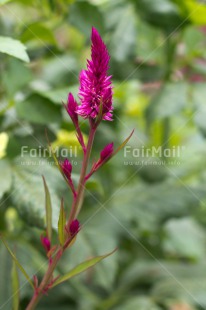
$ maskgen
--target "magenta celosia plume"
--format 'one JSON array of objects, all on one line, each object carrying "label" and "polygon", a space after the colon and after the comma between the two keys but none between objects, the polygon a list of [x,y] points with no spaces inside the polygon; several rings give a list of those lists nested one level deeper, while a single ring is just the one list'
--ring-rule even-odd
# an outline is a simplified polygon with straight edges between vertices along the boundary
[{"label": "magenta celosia plume", "polygon": [[100,105],[102,105],[102,119],[112,121],[112,93],[111,76],[107,76],[107,72],[109,68],[109,63],[110,57],[106,47],[101,37],[96,29],[92,27],[91,42],[92,40],[91,55],[91,60],[87,60],[87,70],[82,70],[80,74],[80,81],[79,96],[82,104],[78,108],[76,112],[84,118],[90,118],[95,119],[99,115],[100,109]]}]

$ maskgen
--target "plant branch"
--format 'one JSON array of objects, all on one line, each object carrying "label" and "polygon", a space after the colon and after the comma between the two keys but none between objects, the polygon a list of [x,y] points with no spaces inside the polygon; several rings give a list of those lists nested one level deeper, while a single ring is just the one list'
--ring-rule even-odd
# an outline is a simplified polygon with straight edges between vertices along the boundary
[{"label": "plant branch", "polygon": [[77,190],[77,194],[73,202],[72,206],[68,223],[68,228],[73,219],[75,219],[78,215],[81,209],[82,204],[84,195],[85,187],[85,178],[89,161],[94,138],[96,131],[96,127],[94,128],[91,127],[89,135],[88,143],[87,144],[86,151],[84,154],[84,155],[80,177],[78,186]]}]

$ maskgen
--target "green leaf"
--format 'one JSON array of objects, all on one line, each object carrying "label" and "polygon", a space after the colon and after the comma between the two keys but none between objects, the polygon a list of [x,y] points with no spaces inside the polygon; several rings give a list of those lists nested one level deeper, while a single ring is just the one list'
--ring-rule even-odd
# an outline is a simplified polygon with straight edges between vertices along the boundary
[{"label": "green leaf", "polygon": [[[24,87],[26,87],[32,78],[32,74],[30,69],[23,63],[19,60],[14,58],[10,58],[7,65],[7,71],[6,69],[3,75],[3,83],[9,95],[13,100],[13,95]],[[18,73],[21,72],[21,75]]]},{"label": "green leaf", "polygon": [[50,190],[51,199],[53,207],[52,212],[52,227],[57,230],[57,225],[59,213],[59,203],[60,199],[56,193],[64,191],[66,187],[61,177],[56,169],[50,165],[48,161],[43,158],[25,156],[21,156],[23,157],[15,159],[13,166],[13,190],[15,191],[15,195],[11,195],[11,200],[27,224],[41,228],[45,228],[45,220],[46,216],[45,211],[45,197],[44,188],[42,185],[42,175],[44,175],[47,180],[47,183]]},{"label": "green leaf", "polygon": [[187,9],[187,17],[191,20],[193,24],[198,25],[200,25],[205,26],[206,20],[206,4],[204,3],[199,2],[195,0],[186,0],[188,1],[183,1],[183,3]]},{"label": "green leaf", "polygon": [[59,241],[61,245],[64,245],[65,241],[65,229],[66,219],[66,215],[65,213],[63,200],[62,198],[60,211],[59,215],[58,228],[58,233]]},{"label": "green leaf", "polygon": [[91,33],[91,27],[93,26],[98,29],[99,33],[103,32],[104,28],[104,26],[103,28],[104,22],[103,17],[98,7],[85,1],[80,1],[82,2],[77,2],[73,4],[70,8],[69,17],[69,21],[71,25],[73,25],[89,38]]},{"label": "green leaf", "polygon": [[117,149],[113,152],[112,157],[114,156],[125,146],[132,136],[134,132],[134,130],[132,130],[131,134],[125,139]]},{"label": "green leaf", "polygon": [[20,289],[18,273],[17,271],[16,264],[13,259],[13,264],[11,273],[12,281],[12,285],[13,301],[13,306],[12,310],[17,310],[19,309],[20,297],[19,291]]},{"label": "green leaf", "polygon": [[10,166],[8,161],[3,159],[1,159],[0,162],[0,172],[1,170],[0,177],[0,185],[1,183],[0,190],[0,200],[4,194],[4,193],[8,192],[11,187],[12,181],[12,179],[11,166]]},{"label": "green leaf", "polygon": [[46,221],[47,235],[50,241],[52,240],[52,206],[50,193],[47,185],[46,182],[45,178],[43,177],[44,188],[45,192],[45,205],[46,217]]},{"label": "green leaf", "polygon": [[18,260],[9,247],[7,243],[1,235],[0,234],[0,238],[4,244],[12,258],[19,269],[25,277],[30,285],[31,285],[32,288],[34,288],[34,286],[29,276],[26,272],[22,266],[19,262]]},{"label": "green leaf", "polygon": [[179,83],[168,83],[164,85],[152,99],[150,104],[146,111],[146,115],[149,122],[152,122],[153,120],[162,119],[166,117],[172,116],[181,110],[186,106],[187,98],[187,92],[188,88],[187,84],[186,84],[182,82],[177,82]]},{"label": "green leaf", "polygon": [[48,148],[52,155],[55,163],[59,171],[63,177],[69,189],[69,191],[71,190],[70,186],[66,177],[65,174],[64,174],[60,164],[54,151],[48,138],[48,137],[47,135]]},{"label": "green leaf", "polygon": [[111,41],[110,45],[110,49],[112,54],[117,61],[123,61],[129,58],[135,57],[136,53],[136,43],[137,39],[136,22],[136,16],[132,4],[127,5],[118,7],[116,4],[115,11],[111,9],[111,12],[108,12],[109,16],[108,18],[112,19],[114,14],[119,16],[115,25],[114,31],[111,34],[110,41]]},{"label": "green leaf", "polygon": [[20,41],[12,39],[13,38],[0,36],[0,52],[3,53],[7,54],[22,60],[26,62],[29,62],[29,58],[26,52],[26,48]]},{"label": "green leaf", "polygon": [[[67,80],[69,77],[70,83],[71,86],[71,83],[76,84],[77,82],[77,78],[79,71],[79,65],[76,58],[72,55],[72,53],[67,54],[69,53],[61,54],[62,55],[58,54],[58,57],[53,57],[49,58],[46,62],[46,65],[42,66],[42,70],[40,78],[40,87],[42,82],[43,86],[46,82],[47,85],[52,85],[52,89],[61,87],[66,84],[65,83],[65,79]],[[34,88],[38,91],[40,90],[39,84],[34,84],[31,86]],[[48,51],[48,55],[52,53]],[[69,91],[68,87],[67,86],[67,91]]]},{"label": "green leaf", "polygon": [[178,298],[178,299],[190,302],[203,309],[206,307],[206,297],[205,293],[206,287],[205,274],[204,272],[205,268],[205,264],[199,264],[195,265],[191,264],[187,265],[179,263],[175,268],[168,268],[166,267],[169,273],[165,273],[165,276],[158,279],[154,284],[152,291],[152,297],[157,301],[164,301],[165,304],[168,299],[174,299],[174,297]]},{"label": "green leaf", "polygon": [[50,101],[37,95],[32,95],[24,101],[16,103],[16,108],[18,116],[22,118],[23,119],[36,123],[40,124],[44,124],[57,123],[61,121],[61,116],[60,107],[59,107],[55,105]]},{"label": "green leaf", "polygon": [[85,271],[89,268],[95,265],[100,262],[100,261],[113,254],[116,250],[116,249],[111,252],[107,254],[100,256],[95,257],[84,262],[83,262],[72,269],[71,271],[57,279],[53,286],[54,287],[59,284],[64,282],[71,278],[72,278],[77,275]]},{"label": "green leaf", "polygon": [[[123,272],[123,276],[121,276],[121,282],[123,287],[125,287],[129,293],[133,287],[143,287],[148,286],[152,288],[152,294],[150,294],[150,298],[158,303],[165,304],[170,300],[173,299],[188,301],[192,303],[201,303],[203,308],[205,308],[206,301],[205,294],[206,281],[204,271],[206,266],[204,262],[195,263],[187,261],[187,263],[175,260],[162,260],[156,261],[143,258],[140,258],[126,268]],[[168,307],[165,305],[167,310]]]},{"label": "green leaf", "polygon": [[196,111],[194,114],[194,116],[195,122],[198,127],[204,136],[206,136],[206,121],[205,123],[206,111],[205,100],[204,100],[206,93],[205,84],[203,83],[198,83],[193,86],[193,93],[192,91],[193,100],[196,110]]},{"label": "green leaf", "polygon": [[1,6],[9,2],[11,2],[11,0],[0,0],[0,6]]},{"label": "green leaf", "polygon": [[[193,57],[194,58],[201,55],[204,55],[205,50],[204,47],[202,43],[204,41],[205,37],[205,33],[198,30],[199,28],[192,25],[188,27],[187,27],[184,32],[183,35],[183,44],[185,44],[185,55],[191,62],[191,66],[199,65],[192,61]],[[204,69],[204,67],[202,63],[199,63],[200,67]]]},{"label": "green leaf", "polygon": [[[206,243],[205,233],[202,227],[195,221],[190,217],[179,219],[172,219],[167,222],[164,227],[165,235],[166,235],[163,243],[163,247],[166,252],[177,257],[183,257],[191,259],[196,259],[196,260],[200,259],[206,255],[205,246],[205,241]],[[187,236],[187,238],[184,237]]]},{"label": "green leaf", "polygon": [[78,85],[74,85],[72,86],[59,89],[53,89],[48,91],[44,91],[34,90],[40,95],[48,99],[54,103],[60,105],[62,105],[62,101],[63,102],[67,103],[68,91],[73,93],[72,94],[77,98],[78,92]]},{"label": "green leaf", "polygon": [[53,157],[55,163],[59,171],[63,177],[66,182],[66,184],[68,184],[68,180],[66,178],[65,174],[63,172],[59,162],[55,153],[47,136],[48,145],[49,149],[50,150]]},{"label": "green leaf", "polygon": [[[100,205],[96,205],[94,200],[92,204],[90,199],[82,210],[84,219],[89,219],[83,222],[83,228],[78,235],[75,242],[69,250],[65,252],[61,260],[59,267],[61,271],[61,274],[65,274],[74,267],[74,263],[79,264],[87,259],[91,257],[96,257],[100,253],[109,252],[111,248],[115,248],[118,242],[118,234],[122,234],[122,227],[115,223],[113,217],[103,209],[99,210]],[[94,269],[91,274],[91,280],[93,284],[103,287],[108,293],[114,287],[118,269],[118,255],[113,255],[108,259],[102,260]],[[82,282],[86,281],[88,275],[82,273],[80,276]],[[96,215],[94,209],[98,211]]]},{"label": "green leaf", "polygon": [[10,272],[12,267],[10,254],[8,252],[6,248],[2,242],[0,242],[0,259],[1,263],[0,270],[1,275],[0,280],[0,308],[7,310],[11,310],[12,308],[12,302],[11,297],[12,293],[11,284],[11,276]]},{"label": "green leaf", "polygon": [[56,45],[56,41],[53,33],[49,28],[44,25],[40,23],[36,23],[28,25],[24,31],[21,36],[22,43],[23,42],[37,41],[38,45],[42,45],[44,46],[49,43],[50,44]]},{"label": "green leaf", "polygon": [[92,192],[93,193],[95,192],[100,194],[102,197],[104,194],[104,189],[102,185],[99,180],[98,180],[94,178],[90,179],[89,179],[86,184],[86,188],[87,190]]},{"label": "green leaf", "polygon": [[177,5],[169,0],[155,0],[157,1],[149,0],[133,0],[133,1],[136,6],[138,12],[144,20],[145,20],[149,23],[155,26],[163,28],[165,30],[173,31],[178,27],[184,27],[187,23],[187,21],[181,16],[180,11]]},{"label": "green leaf", "polygon": [[131,221],[137,223],[138,231],[141,233],[147,232],[152,234],[167,218],[185,216],[190,212],[194,212],[200,203],[206,196],[204,186],[191,186],[187,185],[187,187],[182,186],[177,182],[172,182],[168,181],[159,184],[149,185],[142,184],[124,187],[111,201],[111,212],[125,225]]},{"label": "green leaf", "polygon": [[155,304],[153,300],[148,297],[144,296],[137,296],[139,297],[134,297],[130,298],[125,302],[121,303],[119,306],[114,308],[114,310],[132,310],[136,309],[141,310],[160,310],[160,308]]}]

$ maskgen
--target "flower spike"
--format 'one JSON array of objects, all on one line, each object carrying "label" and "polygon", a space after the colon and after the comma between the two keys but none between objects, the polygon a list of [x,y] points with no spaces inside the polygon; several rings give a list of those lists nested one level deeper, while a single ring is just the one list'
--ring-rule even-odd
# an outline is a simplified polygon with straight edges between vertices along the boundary
[{"label": "flower spike", "polygon": [[112,113],[113,109],[112,104],[112,95],[111,76],[106,75],[109,68],[109,63],[110,57],[105,44],[102,39],[97,30],[93,26],[91,37],[92,44],[91,51],[91,60],[87,60],[87,70],[82,70],[80,74],[80,81],[79,96],[82,104],[78,108],[76,112],[84,118],[96,119],[99,114],[100,105],[102,104],[102,119],[110,121],[112,120]]}]

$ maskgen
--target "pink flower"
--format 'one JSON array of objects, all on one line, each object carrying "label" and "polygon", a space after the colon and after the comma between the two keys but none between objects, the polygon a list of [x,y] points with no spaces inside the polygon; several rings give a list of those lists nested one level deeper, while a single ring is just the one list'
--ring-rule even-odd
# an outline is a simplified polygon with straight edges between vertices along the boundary
[{"label": "pink flower", "polygon": [[61,167],[63,171],[63,172],[68,180],[69,179],[71,178],[72,166],[72,165],[68,159],[65,159],[63,163],[62,162]]},{"label": "pink flower", "polygon": [[78,107],[78,105],[72,94],[73,93],[69,93],[67,102],[67,106],[66,104],[65,107],[75,126],[76,125],[78,124],[78,116],[76,112],[76,111]]},{"label": "pink flower", "polygon": [[111,76],[106,75],[109,68],[109,63],[110,57],[106,47],[101,37],[96,29],[92,27],[91,42],[92,40],[91,53],[91,60],[87,60],[87,70],[82,70],[80,74],[80,81],[79,96],[82,104],[78,108],[76,112],[84,118],[90,118],[95,119],[99,113],[100,105],[102,105],[102,119],[110,121],[112,120],[112,95]]},{"label": "pink flower", "polygon": [[71,235],[72,236],[76,235],[78,233],[80,228],[80,224],[78,220],[76,219],[72,221],[69,228],[69,231]]},{"label": "pink flower", "polygon": [[48,238],[41,235],[40,240],[41,238],[41,242],[47,253],[48,251],[49,253],[50,247],[51,249],[51,244],[49,239]]},{"label": "pink flower", "polygon": [[100,160],[101,162],[111,156],[113,152],[113,143],[109,143],[111,144],[106,145],[102,151],[101,150],[100,156]]}]

